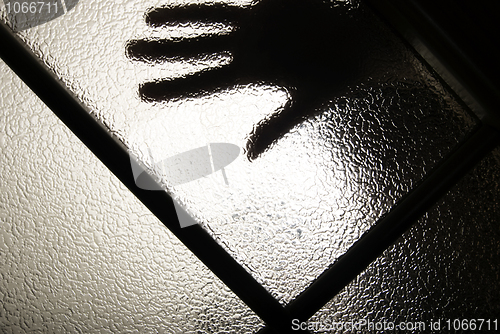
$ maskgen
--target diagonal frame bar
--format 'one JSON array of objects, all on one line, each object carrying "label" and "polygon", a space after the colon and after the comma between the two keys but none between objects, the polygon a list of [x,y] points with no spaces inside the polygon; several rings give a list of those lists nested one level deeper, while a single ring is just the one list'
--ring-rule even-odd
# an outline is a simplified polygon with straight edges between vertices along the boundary
[{"label": "diagonal frame bar", "polygon": [[[305,322],[353,280],[386,250],[426,212],[481,160],[495,148],[500,145],[500,131],[487,125],[483,125],[445,159],[413,190],[398,203],[393,208],[387,215],[382,218],[327,270],[321,275],[305,290],[285,307],[293,318]],[[261,330],[259,334],[270,333],[270,329],[266,328]]]},{"label": "diagonal frame bar", "polygon": [[136,186],[130,166],[130,158],[123,144],[114,138],[110,134],[86,109],[70,91],[56,77],[10,30],[4,23],[0,22],[0,57],[57,116],[157,218],[249,307],[271,328],[278,333],[285,333],[289,332],[290,315],[278,301],[260,284],[199,225],[195,225],[184,228],[180,227],[171,197],[165,192],[155,192],[140,189]]},{"label": "diagonal frame bar", "polygon": [[131,172],[127,170],[129,157],[122,143],[114,139],[110,135],[88,112],[64,86],[4,25],[0,22],[0,56],[112,172],[205,264],[260,317],[266,322],[267,327],[258,333],[278,332],[283,333],[289,332],[292,319],[307,320],[361,272],[387,248],[391,246],[404,232],[480,160],[500,143],[500,131],[488,125],[483,125],[458,147],[443,161],[413,190],[402,199],[397,205],[360,239],[340,258],[293,301],[284,307],[275,299],[203,229],[197,225],[182,230],[179,226],[172,201],[166,193],[157,193],[138,189],[135,185]]},{"label": "diagonal frame bar", "polygon": [[[477,50],[467,49],[468,44],[462,41],[461,46],[467,48],[463,50],[454,43],[454,39],[461,36],[449,36],[450,31],[445,30],[451,25],[444,28],[432,19],[448,19],[450,17],[428,16],[426,10],[432,10],[432,2],[413,0],[402,2],[395,0],[364,0],[380,16],[395,28],[397,32],[420,52],[425,52],[425,60],[443,75],[445,80],[480,117],[483,124],[433,169],[421,183],[406,196],[385,216],[307,288],[286,307],[292,317],[305,321],[309,318],[338,293],[387,248],[391,246],[422,215],[461,178],[500,143],[500,120],[498,111],[499,91],[498,81],[491,79],[495,72],[484,72],[487,67],[477,68]],[[443,11],[444,4],[435,4],[435,12]],[[259,331],[260,334],[269,332],[267,328]],[[475,34],[480,34],[481,30],[477,28]],[[420,7],[421,2],[426,5]]]},{"label": "diagonal frame bar", "polygon": [[[484,157],[500,144],[500,131],[488,125],[483,125],[478,129],[464,142],[460,145],[425,178],[422,182],[395,205],[387,215],[382,218],[327,270],[321,275],[303,292],[285,307],[294,319],[306,321],[353,280],[388,248],[424,214]],[[263,329],[258,334],[268,333],[268,329]]]}]

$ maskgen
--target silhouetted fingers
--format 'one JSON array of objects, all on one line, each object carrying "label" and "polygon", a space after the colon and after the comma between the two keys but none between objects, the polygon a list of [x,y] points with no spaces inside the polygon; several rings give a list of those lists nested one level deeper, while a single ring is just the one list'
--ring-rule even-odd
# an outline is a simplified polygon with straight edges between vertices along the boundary
[{"label": "silhouetted fingers", "polygon": [[231,36],[227,35],[217,35],[215,36],[170,40],[133,40],[128,43],[126,47],[126,52],[128,57],[134,60],[149,62],[159,62],[164,61],[170,58],[191,58],[201,54],[214,53],[225,51],[230,47]]},{"label": "silhouetted fingers", "polygon": [[190,97],[196,97],[215,92],[235,85],[235,76],[231,64],[222,67],[205,71],[199,72],[195,74],[180,78],[146,83],[140,86],[139,93],[142,99],[149,102],[156,102],[181,98]]},{"label": "silhouetted fingers", "polygon": [[246,145],[247,154],[247,158],[251,161],[257,158],[287,133],[291,131],[294,127],[318,112],[311,104],[305,102],[301,103],[292,97],[292,99],[288,101],[281,111],[262,121],[258,124],[250,135]]},{"label": "silhouetted fingers", "polygon": [[187,22],[222,22],[226,23],[239,21],[244,14],[245,8],[236,6],[230,6],[222,4],[200,5],[191,4],[191,5],[176,7],[155,8],[146,14],[146,22],[148,25],[157,27],[171,24]]}]

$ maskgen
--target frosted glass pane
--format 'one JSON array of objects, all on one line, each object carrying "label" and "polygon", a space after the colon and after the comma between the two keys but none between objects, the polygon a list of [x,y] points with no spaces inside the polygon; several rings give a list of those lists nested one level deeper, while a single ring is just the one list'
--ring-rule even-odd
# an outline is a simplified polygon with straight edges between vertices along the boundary
[{"label": "frosted glass pane", "polygon": [[[430,322],[441,321],[441,329],[448,332],[446,319],[451,319],[453,325],[454,319],[490,319],[490,331],[494,332],[494,321],[500,313],[500,283],[498,279],[500,272],[500,205],[498,201],[500,197],[500,150],[497,149],[486,158],[470,173],[462,180],[432,209],[393,246],[371,265],[340,293],[312,317],[309,321],[323,324],[367,320],[374,322],[409,322],[422,321],[427,325],[426,330],[409,331],[415,333],[430,332]],[[481,330],[487,330],[487,322]],[[374,333],[364,328],[364,332]]]},{"label": "frosted glass pane", "polygon": [[[195,216],[203,227],[282,303],[288,303],[345,251],[474,127],[475,121],[410,51],[385,28],[358,1],[299,1],[265,0],[252,6],[250,1],[231,2],[232,7],[192,7],[188,13],[158,12],[177,17],[163,27],[145,13],[158,6],[185,6],[187,1],[100,1],[82,1],[66,14],[45,24],[23,31],[18,34],[83,102],[102,124],[160,178],[164,187]],[[247,150],[223,170],[191,182],[177,185],[155,163],[197,148],[206,147],[208,143],[230,143]],[[235,21],[248,27],[238,34],[254,48],[227,37],[240,31],[232,25]],[[203,40],[207,36],[218,36],[213,43],[185,44],[190,40]],[[203,79],[177,80],[201,71]],[[159,48],[134,47],[142,40]],[[261,38],[254,44],[249,31]],[[226,20],[216,15],[217,10],[223,10]],[[257,157],[250,153],[266,146]],[[248,13],[250,21],[240,18]]]},{"label": "frosted glass pane", "polygon": [[0,129],[0,332],[5,333],[125,333],[253,333],[264,325],[262,321],[175,238],[102,164],[10,70],[5,64],[1,61]]}]

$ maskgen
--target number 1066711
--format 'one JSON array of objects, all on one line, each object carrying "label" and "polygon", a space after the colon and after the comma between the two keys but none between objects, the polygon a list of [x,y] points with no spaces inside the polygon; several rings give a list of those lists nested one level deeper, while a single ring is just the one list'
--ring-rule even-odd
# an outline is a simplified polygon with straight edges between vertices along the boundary
[{"label": "number 1066711", "polygon": [[36,2],[5,2],[5,6],[8,13],[18,14],[22,13],[26,14],[31,13],[29,14],[44,13],[57,13],[59,9],[57,2],[50,3],[48,2]]},{"label": "number 1066711", "polygon": [[498,319],[492,319],[494,320],[488,319],[449,319],[445,321],[446,325],[445,325],[447,330],[464,331],[473,331],[477,330],[488,331],[492,330],[497,332],[499,328],[498,325]]}]

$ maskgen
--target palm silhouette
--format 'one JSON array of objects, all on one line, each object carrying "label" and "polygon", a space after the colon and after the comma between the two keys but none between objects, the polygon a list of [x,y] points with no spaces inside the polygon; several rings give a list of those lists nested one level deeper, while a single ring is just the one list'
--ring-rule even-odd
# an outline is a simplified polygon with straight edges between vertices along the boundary
[{"label": "palm silhouette", "polygon": [[323,102],[341,94],[351,85],[363,82],[370,75],[364,69],[368,67],[366,63],[380,47],[368,36],[373,36],[358,14],[357,19],[352,17],[347,7],[320,0],[263,0],[248,8],[217,4],[207,5],[191,5],[169,8],[156,8],[146,14],[146,22],[151,26],[158,27],[174,23],[191,22],[226,22],[237,28],[230,34],[198,37],[178,40],[131,40],[127,46],[127,56],[134,60],[153,62],[175,57],[194,57],[204,54],[230,50],[233,62],[225,66],[175,79],[144,83],[139,89],[141,98],[146,101],[160,101],[210,93],[240,84],[263,83],[285,86],[291,97],[282,110],[259,123],[249,138],[247,145],[247,156],[252,161],[293,127],[312,115]]}]

